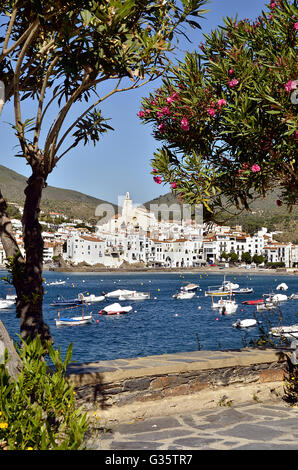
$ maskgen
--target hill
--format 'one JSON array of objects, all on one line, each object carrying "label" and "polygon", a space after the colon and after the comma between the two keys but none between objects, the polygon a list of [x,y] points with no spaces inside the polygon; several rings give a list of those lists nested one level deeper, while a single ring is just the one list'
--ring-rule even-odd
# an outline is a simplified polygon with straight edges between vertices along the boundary
[{"label": "hill", "polygon": [[[267,227],[269,231],[282,232],[275,235],[276,240],[287,242],[290,241],[298,244],[298,206],[294,207],[290,214],[285,205],[278,207],[275,201],[279,199],[278,190],[267,194],[265,199],[261,198],[254,201],[251,205],[251,211],[244,211],[236,216],[222,210],[218,215],[217,220],[220,224],[233,226],[238,225],[242,225],[244,231],[252,234],[262,227]],[[168,193],[145,203],[143,206],[149,209],[155,205],[167,205],[173,208],[175,204],[181,205],[175,195],[171,193]],[[234,207],[230,212],[235,214],[238,212]],[[180,212],[178,211],[175,216],[179,216]],[[161,216],[157,212],[156,217]]]},{"label": "hill", "polygon": [[[78,218],[86,221],[99,220],[95,215],[95,208],[100,204],[109,204],[108,202],[73,190],[64,189],[51,186],[44,189],[41,205],[41,209],[45,212],[55,211],[66,215],[70,217]],[[0,166],[0,187],[3,195],[7,202],[11,202],[23,204],[25,198],[24,193],[27,178],[20,174],[1,165]],[[117,206],[113,204],[112,205],[117,212]]]}]

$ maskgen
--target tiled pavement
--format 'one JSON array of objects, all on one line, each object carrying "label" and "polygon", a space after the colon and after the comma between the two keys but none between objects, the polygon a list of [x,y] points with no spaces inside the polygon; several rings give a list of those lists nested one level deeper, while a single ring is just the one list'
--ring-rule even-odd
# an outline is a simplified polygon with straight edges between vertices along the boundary
[{"label": "tiled pavement", "polygon": [[298,450],[298,408],[288,406],[281,401],[277,403],[252,403],[242,404],[235,407],[222,406],[207,410],[161,417],[153,417],[143,420],[115,424],[104,430],[97,430],[97,434],[92,436],[89,440],[87,446],[89,450],[122,451],[153,451],[158,450],[162,451],[205,450]]}]

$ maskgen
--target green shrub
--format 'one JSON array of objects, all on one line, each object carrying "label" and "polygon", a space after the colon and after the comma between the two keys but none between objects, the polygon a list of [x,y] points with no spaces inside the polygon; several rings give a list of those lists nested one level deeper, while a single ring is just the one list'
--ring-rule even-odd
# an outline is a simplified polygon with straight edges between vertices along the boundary
[{"label": "green shrub", "polygon": [[[6,368],[7,356],[4,364],[0,364],[0,449],[19,450],[76,450],[82,447],[87,425],[86,415],[81,412],[77,407],[73,388],[66,379],[65,375],[66,369],[70,361],[72,353],[72,345],[69,346],[64,362],[62,361],[60,350],[54,350],[51,344],[42,345],[38,337],[28,343],[24,343],[18,351],[22,362],[22,370],[17,379],[11,379]],[[45,360],[47,353],[52,363],[50,367]]]}]

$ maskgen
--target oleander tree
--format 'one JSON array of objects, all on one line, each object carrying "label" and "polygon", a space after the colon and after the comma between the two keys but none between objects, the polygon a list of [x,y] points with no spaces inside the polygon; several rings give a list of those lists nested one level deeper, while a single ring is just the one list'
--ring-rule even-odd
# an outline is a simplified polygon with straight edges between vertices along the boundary
[{"label": "oleander tree", "polygon": [[297,1],[273,0],[255,21],[225,18],[222,25],[209,34],[204,34],[205,40],[194,53],[187,53],[184,59],[172,66],[161,87],[143,99],[138,115],[144,123],[152,125],[154,138],[162,144],[154,154],[152,162],[154,180],[159,184],[170,184],[181,200],[190,203],[203,203],[211,218],[221,208],[235,207],[239,210],[249,209],[250,203],[257,197],[263,197],[273,189],[279,188],[280,194],[277,205],[286,204],[290,210],[298,201],[297,141],[298,79],[297,42],[298,19],[297,14]]},{"label": "oleander tree", "polygon": [[[21,336],[25,339],[37,335],[46,340],[51,339],[49,328],[43,321],[42,306],[44,293],[42,282],[43,242],[39,217],[41,196],[49,175],[61,159],[77,145],[98,142],[102,134],[112,129],[102,115],[99,105],[114,94],[135,89],[161,76],[169,66],[169,54],[173,49],[180,34],[185,34],[187,27],[200,27],[197,21],[206,11],[202,9],[207,0],[166,1],[162,0],[71,0],[5,0],[0,7],[0,15],[3,31],[0,55],[0,81],[4,84],[6,101],[12,100],[14,108],[14,127],[21,149],[19,156],[23,157],[32,170],[25,191],[25,201],[22,221],[25,253],[24,259],[20,254],[7,219],[5,200],[1,198],[0,203],[1,235],[5,242],[6,255],[9,259],[13,283],[17,291],[17,314],[20,318]],[[27,106],[28,100],[30,104],[30,115]]]}]

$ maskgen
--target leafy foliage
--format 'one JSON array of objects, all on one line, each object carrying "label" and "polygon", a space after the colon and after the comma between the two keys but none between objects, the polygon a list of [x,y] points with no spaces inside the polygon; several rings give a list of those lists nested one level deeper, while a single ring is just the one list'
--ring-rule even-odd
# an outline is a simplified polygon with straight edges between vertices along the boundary
[{"label": "leafy foliage", "polygon": [[[87,426],[86,416],[76,406],[73,388],[67,381],[65,377],[66,368],[70,361],[72,352],[71,345],[68,349],[64,362],[61,358],[60,351],[55,351],[49,343],[45,349],[38,337],[31,342],[24,345],[19,352],[22,363],[22,369],[16,381],[11,379],[4,364],[0,364],[0,447],[12,450],[75,450],[81,448]],[[50,370],[44,359],[46,352],[48,352],[54,368]]]},{"label": "leafy foliage", "polygon": [[201,51],[186,55],[184,60],[173,66],[163,82],[163,86],[142,101],[142,108],[138,115],[146,123],[152,124],[155,138],[164,144],[155,154],[152,162],[154,179],[158,183],[170,183],[175,191],[187,202],[202,203],[210,210],[217,206],[235,204],[238,209],[248,208],[255,196],[263,196],[278,185],[282,191],[282,197],[276,204],[286,203],[290,207],[297,203],[298,193],[297,168],[297,101],[295,97],[298,87],[297,42],[297,1],[277,0],[255,21],[226,18],[223,25],[205,37],[205,41],[200,47]]}]

